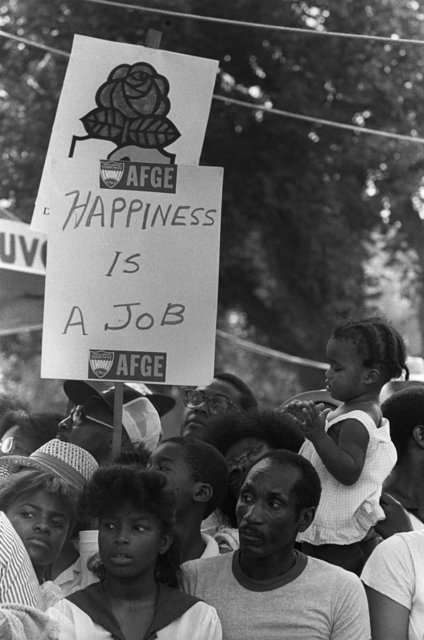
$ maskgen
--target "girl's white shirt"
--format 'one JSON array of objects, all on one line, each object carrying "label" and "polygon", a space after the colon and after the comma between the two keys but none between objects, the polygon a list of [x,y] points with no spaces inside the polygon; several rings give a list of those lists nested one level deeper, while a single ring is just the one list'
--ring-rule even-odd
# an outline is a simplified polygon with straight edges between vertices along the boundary
[{"label": "girl's white shirt", "polygon": [[395,465],[397,458],[396,449],[391,440],[388,420],[384,417],[379,428],[368,413],[360,410],[353,410],[328,421],[325,426],[326,432],[336,423],[349,419],[358,420],[369,432],[369,441],[362,473],[355,484],[347,486],[337,481],[326,468],[311,442],[306,439],[299,453],[313,464],[320,478],[322,486],[322,495],[314,520],[309,528],[298,536],[298,541],[318,545],[326,544],[347,545],[363,540],[372,526],[386,517],[379,503],[383,483]]}]

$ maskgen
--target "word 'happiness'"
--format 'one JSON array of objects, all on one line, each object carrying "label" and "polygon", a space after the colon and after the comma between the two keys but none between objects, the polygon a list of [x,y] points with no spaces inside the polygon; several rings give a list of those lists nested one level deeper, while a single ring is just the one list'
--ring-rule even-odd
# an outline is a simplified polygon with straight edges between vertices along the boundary
[{"label": "word 'happiness'", "polygon": [[217,209],[206,209],[202,207],[193,207],[189,205],[179,205],[169,204],[165,206],[158,204],[146,203],[136,197],[128,200],[122,196],[114,198],[112,202],[104,201],[101,195],[93,195],[92,191],[81,197],[80,190],[65,193],[65,197],[73,197],[73,201],[66,215],[62,230],[70,226],[75,229],[81,226],[89,227],[93,226],[102,227],[108,226],[112,228],[119,225],[124,228],[136,227],[143,229],[156,226],[212,226],[216,223],[213,216],[217,213]]}]

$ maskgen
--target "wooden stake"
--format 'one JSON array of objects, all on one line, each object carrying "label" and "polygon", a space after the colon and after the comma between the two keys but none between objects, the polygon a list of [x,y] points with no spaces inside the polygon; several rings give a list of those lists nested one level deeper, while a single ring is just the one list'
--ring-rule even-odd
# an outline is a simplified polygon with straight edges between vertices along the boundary
[{"label": "wooden stake", "polygon": [[[116,382],[114,388],[114,407],[113,426],[112,451],[112,458],[114,458],[120,453],[122,445],[122,423],[123,401],[124,383],[120,382]],[[160,45],[162,34],[161,32],[153,29],[149,29],[146,35],[145,46],[158,49]]]},{"label": "wooden stake", "polygon": [[158,49],[160,46],[160,44],[162,36],[162,32],[152,29],[147,30],[145,45],[147,47]]},{"label": "wooden stake", "polygon": [[123,399],[124,383],[120,382],[116,382],[114,388],[114,406],[113,423],[112,454],[112,458],[115,458],[120,453],[122,444],[122,421]]}]

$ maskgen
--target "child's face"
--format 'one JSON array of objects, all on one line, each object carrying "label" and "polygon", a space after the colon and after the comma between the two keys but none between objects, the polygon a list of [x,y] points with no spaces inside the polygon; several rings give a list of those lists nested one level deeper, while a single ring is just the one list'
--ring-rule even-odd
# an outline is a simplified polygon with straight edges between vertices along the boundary
[{"label": "child's face", "polygon": [[348,340],[342,340],[331,338],[327,345],[327,358],[329,366],[326,372],[326,380],[327,388],[330,392],[332,397],[338,400],[345,402],[353,399],[364,393],[366,389],[364,385],[364,374],[368,371],[363,365],[360,356],[358,355],[352,342]]},{"label": "child's face", "polygon": [[165,441],[157,447],[150,457],[150,467],[166,475],[168,488],[175,490],[177,494],[177,513],[182,514],[186,513],[192,505],[192,497],[195,484],[191,470],[184,458],[184,449],[177,443]]},{"label": "child's face", "polygon": [[6,514],[18,534],[22,540],[30,557],[38,578],[42,579],[46,568],[56,560],[65,542],[69,532],[71,521],[61,500],[56,496],[43,490],[33,493],[29,493],[16,500],[10,508],[6,510]]},{"label": "child's face", "polygon": [[154,573],[158,555],[165,553],[168,549],[172,541],[172,536],[162,534],[160,521],[156,516],[145,510],[139,510],[129,503],[124,503],[120,508],[115,510],[110,516],[104,516],[100,518],[99,531],[99,550],[101,559],[106,571],[106,574],[122,578],[145,577],[151,577]]}]

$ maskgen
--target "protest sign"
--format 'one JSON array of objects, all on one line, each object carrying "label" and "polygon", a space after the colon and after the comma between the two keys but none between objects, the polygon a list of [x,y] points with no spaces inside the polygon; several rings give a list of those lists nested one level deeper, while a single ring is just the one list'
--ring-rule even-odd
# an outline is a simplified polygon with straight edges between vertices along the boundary
[{"label": "protest sign", "polygon": [[40,275],[44,275],[46,262],[46,251],[47,239],[45,234],[39,233],[32,231],[29,225],[11,220],[0,219],[0,268],[30,273]]},{"label": "protest sign", "polygon": [[217,303],[221,198],[223,172],[222,168],[173,165],[150,165],[135,163],[112,163],[89,159],[84,162],[60,161],[52,164],[52,203],[55,213],[50,219],[42,356],[42,376],[51,378],[100,379],[118,382],[132,380],[180,385],[208,384],[213,375]]},{"label": "protest sign", "polygon": [[48,218],[54,215],[50,200],[51,172],[51,159],[64,159],[70,157],[84,161],[90,158],[116,161],[129,160],[149,163],[194,165],[199,162],[218,65],[217,61],[174,53],[142,46],[108,41],[76,35],[74,41],[48,149],[31,225],[34,230],[48,232]]}]

